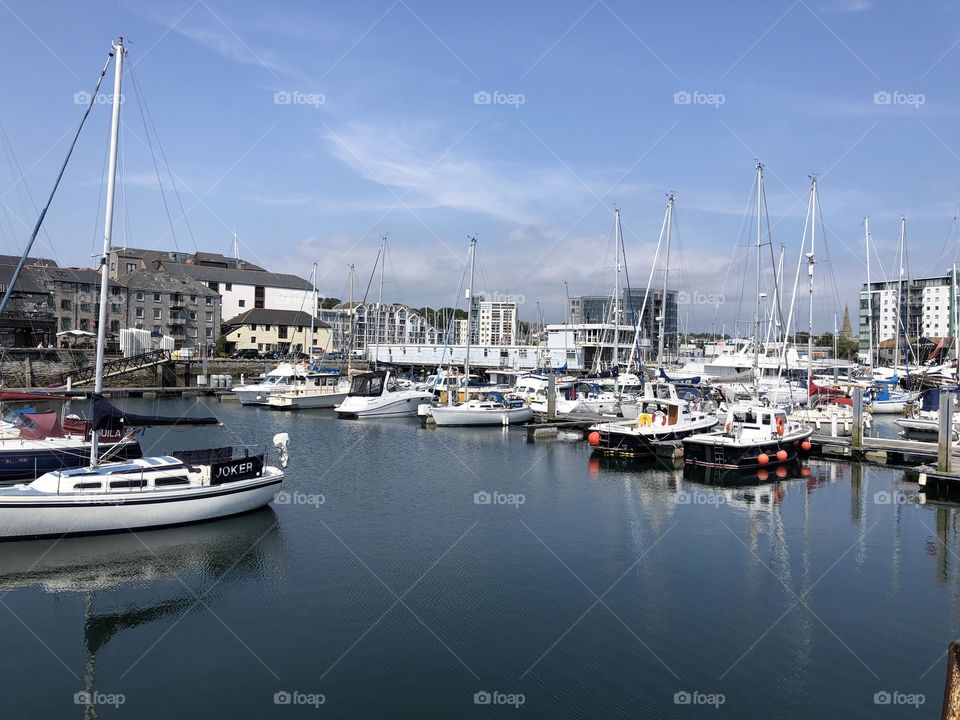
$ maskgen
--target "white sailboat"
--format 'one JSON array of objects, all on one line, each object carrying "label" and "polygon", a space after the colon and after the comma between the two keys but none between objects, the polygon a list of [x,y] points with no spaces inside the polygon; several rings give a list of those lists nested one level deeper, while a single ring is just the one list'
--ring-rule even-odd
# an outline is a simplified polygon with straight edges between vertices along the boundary
[{"label": "white sailboat", "polygon": [[[117,163],[122,69],[125,52],[122,36],[112,47],[115,67],[111,135],[103,248],[101,258],[101,286],[90,459],[89,467],[48,472],[32,482],[0,489],[0,539],[9,539],[134,530],[203,521],[250,511],[272,502],[285,474],[279,468],[266,465],[264,453],[233,458],[233,447],[105,463],[99,454],[99,430],[118,427],[131,428],[148,425],[208,424],[216,419],[152,418],[120,412],[103,398],[104,352],[109,296],[109,266]],[[286,434],[274,438],[283,466],[286,462]],[[99,81],[90,103],[94,102],[99,91]]]}]

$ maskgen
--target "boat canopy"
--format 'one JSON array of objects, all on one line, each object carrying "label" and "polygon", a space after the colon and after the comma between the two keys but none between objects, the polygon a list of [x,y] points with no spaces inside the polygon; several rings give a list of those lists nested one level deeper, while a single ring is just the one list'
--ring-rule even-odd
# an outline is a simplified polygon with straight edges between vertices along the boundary
[{"label": "boat canopy", "polygon": [[22,415],[23,421],[19,429],[20,438],[29,440],[40,440],[53,437],[64,437],[65,433],[59,422],[56,411],[52,411]]},{"label": "boat canopy", "polygon": [[114,406],[101,395],[93,395],[93,430],[116,430],[125,427],[170,426],[178,425],[189,426],[216,425],[220,422],[214,417],[152,416],[142,415],[125,412]]},{"label": "boat canopy", "polygon": [[385,382],[387,373],[383,371],[361,373],[353,376],[349,393],[352,396],[380,396],[383,392]]}]

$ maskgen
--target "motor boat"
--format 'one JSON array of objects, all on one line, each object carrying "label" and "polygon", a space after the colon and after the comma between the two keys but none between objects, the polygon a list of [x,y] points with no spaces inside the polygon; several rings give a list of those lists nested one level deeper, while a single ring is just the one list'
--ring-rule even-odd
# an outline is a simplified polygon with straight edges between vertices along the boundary
[{"label": "motor boat", "polygon": [[432,417],[438,426],[502,426],[527,423],[533,419],[533,410],[525,403],[519,400],[509,401],[499,392],[486,392],[479,397],[471,398],[459,404],[448,406],[441,405],[428,407],[426,412]]},{"label": "motor boat", "polygon": [[266,404],[272,409],[283,410],[333,408],[343,402],[349,393],[351,382],[348,378],[330,374],[317,376],[291,390],[269,394]]},{"label": "motor boat", "polygon": [[[818,432],[825,431],[834,436],[843,437],[851,436],[856,418],[852,409],[849,405],[826,402],[812,407],[800,408],[788,413],[788,419],[793,422],[810,426]],[[870,413],[864,413],[859,420],[865,429],[869,429],[872,424]]]},{"label": "motor boat", "polygon": [[[905,412],[909,413],[907,417],[896,419],[895,423],[902,428],[902,435],[907,439],[921,441],[936,442],[939,434],[940,418],[940,393],[943,388],[931,388],[921,393],[919,407],[910,404]],[[959,388],[954,387],[949,389],[953,399]],[[957,439],[957,432],[953,430],[953,440]]]},{"label": "motor boat", "polygon": [[689,435],[683,439],[685,461],[692,464],[731,469],[744,469],[786,464],[796,462],[800,448],[807,450],[810,446],[809,439],[813,431],[809,426],[791,421],[783,410],[768,407],[758,403],[736,403],[728,409],[724,426],[716,431]]},{"label": "motor boat", "polygon": [[595,454],[632,457],[647,456],[655,453],[655,443],[663,441],[680,440],[689,435],[709,431],[719,422],[714,415],[692,410],[689,402],[681,399],[642,398],[636,403],[640,414],[634,419],[599,423],[590,427],[588,438]]},{"label": "motor boat", "polygon": [[391,373],[384,371],[374,371],[353,375],[350,390],[345,400],[334,408],[340,418],[357,419],[369,417],[393,417],[416,416],[419,405],[431,402],[434,396],[431,392],[418,390],[402,390],[393,382]]},{"label": "motor boat", "polygon": [[902,392],[895,390],[899,378],[894,374],[889,380],[875,383],[872,389],[863,399],[868,412],[875,414],[902,414],[908,406],[920,397],[920,393]]},{"label": "motor boat", "polygon": [[318,378],[331,375],[331,373],[319,372],[310,369],[303,365],[288,363],[283,363],[266,373],[261,382],[237,386],[231,389],[242,405],[267,405],[270,397],[276,394],[291,392],[300,388],[304,388]]}]

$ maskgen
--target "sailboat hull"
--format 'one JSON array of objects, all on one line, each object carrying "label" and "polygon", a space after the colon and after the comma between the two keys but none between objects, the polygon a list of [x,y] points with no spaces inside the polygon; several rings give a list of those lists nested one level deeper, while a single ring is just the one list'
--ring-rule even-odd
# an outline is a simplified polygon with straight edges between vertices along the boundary
[{"label": "sailboat hull", "polygon": [[260,508],[272,502],[283,478],[283,474],[275,470],[254,480],[198,489],[130,493],[129,497],[119,497],[115,494],[83,494],[43,495],[26,492],[19,496],[7,491],[0,497],[0,540],[106,533],[189,524],[236,515]]}]

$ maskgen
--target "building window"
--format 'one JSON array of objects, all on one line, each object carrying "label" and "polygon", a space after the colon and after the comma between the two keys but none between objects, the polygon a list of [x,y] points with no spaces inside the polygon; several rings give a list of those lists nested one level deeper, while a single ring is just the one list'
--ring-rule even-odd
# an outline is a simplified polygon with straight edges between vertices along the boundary
[{"label": "building window", "polygon": [[72,301],[69,299],[61,299],[60,305],[60,309],[63,310],[68,311],[72,309]]},{"label": "building window", "polygon": [[189,312],[189,319],[194,322],[197,318],[197,313],[193,311]]},{"label": "building window", "polygon": [[256,343],[256,337],[251,335],[250,342],[252,344]]},{"label": "building window", "polygon": [[118,333],[120,328],[120,324],[118,320],[112,320],[110,323],[110,329],[111,333]]},{"label": "building window", "polygon": [[134,263],[127,263],[126,266],[126,270],[128,273],[132,273],[136,271],[136,264]]},{"label": "building window", "polygon": [[286,339],[288,336],[288,327],[284,325],[278,325],[278,337],[281,339]]},{"label": "building window", "polygon": [[71,318],[61,318],[61,329],[66,331],[71,329]]},{"label": "building window", "polygon": [[196,305],[198,300],[196,295],[191,295],[190,298],[190,303],[194,305]]},{"label": "building window", "polygon": [[91,312],[91,307],[90,303],[80,303],[80,311],[83,312],[87,313]]},{"label": "building window", "polygon": [[232,291],[232,283],[225,283],[224,289],[227,293],[228,292]]},{"label": "building window", "polygon": [[239,307],[245,307],[245,301],[244,299],[240,299],[238,303]]},{"label": "building window", "polygon": [[162,297],[161,293],[155,293],[154,292],[153,297],[154,302],[161,302]]},{"label": "building window", "polygon": [[144,317],[144,308],[142,307],[137,307],[135,310],[135,315],[136,319],[143,319]]},{"label": "building window", "polygon": [[206,313],[205,311],[205,321],[208,322],[213,322],[214,318],[213,315],[215,314],[211,311],[207,311]]},{"label": "building window", "polygon": [[213,329],[211,328],[206,328],[205,330],[205,334],[206,338],[211,339],[213,336]]},{"label": "building window", "polygon": [[209,296],[205,298],[205,305],[208,306],[212,306],[213,304],[213,298]]},{"label": "building window", "polygon": [[219,292],[219,283],[214,281],[211,281],[208,283],[208,287],[213,290],[217,292]]},{"label": "building window", "polygon": [[120,313],[122,309],[122,308],[121,304],[116,303],[112,303],[111,306],[111,312],[114,313]]},{"label": "building window", "polygon": [[144,299],[144,292],[142,291],[137,291],[136,294],[136,300],[141,301],[145,300]]},{"label": "building window", "polygon": [[161,308],[154,308],[153,311],[153,318],[154,320],[158,320],[162,319],[162,312]]}]

